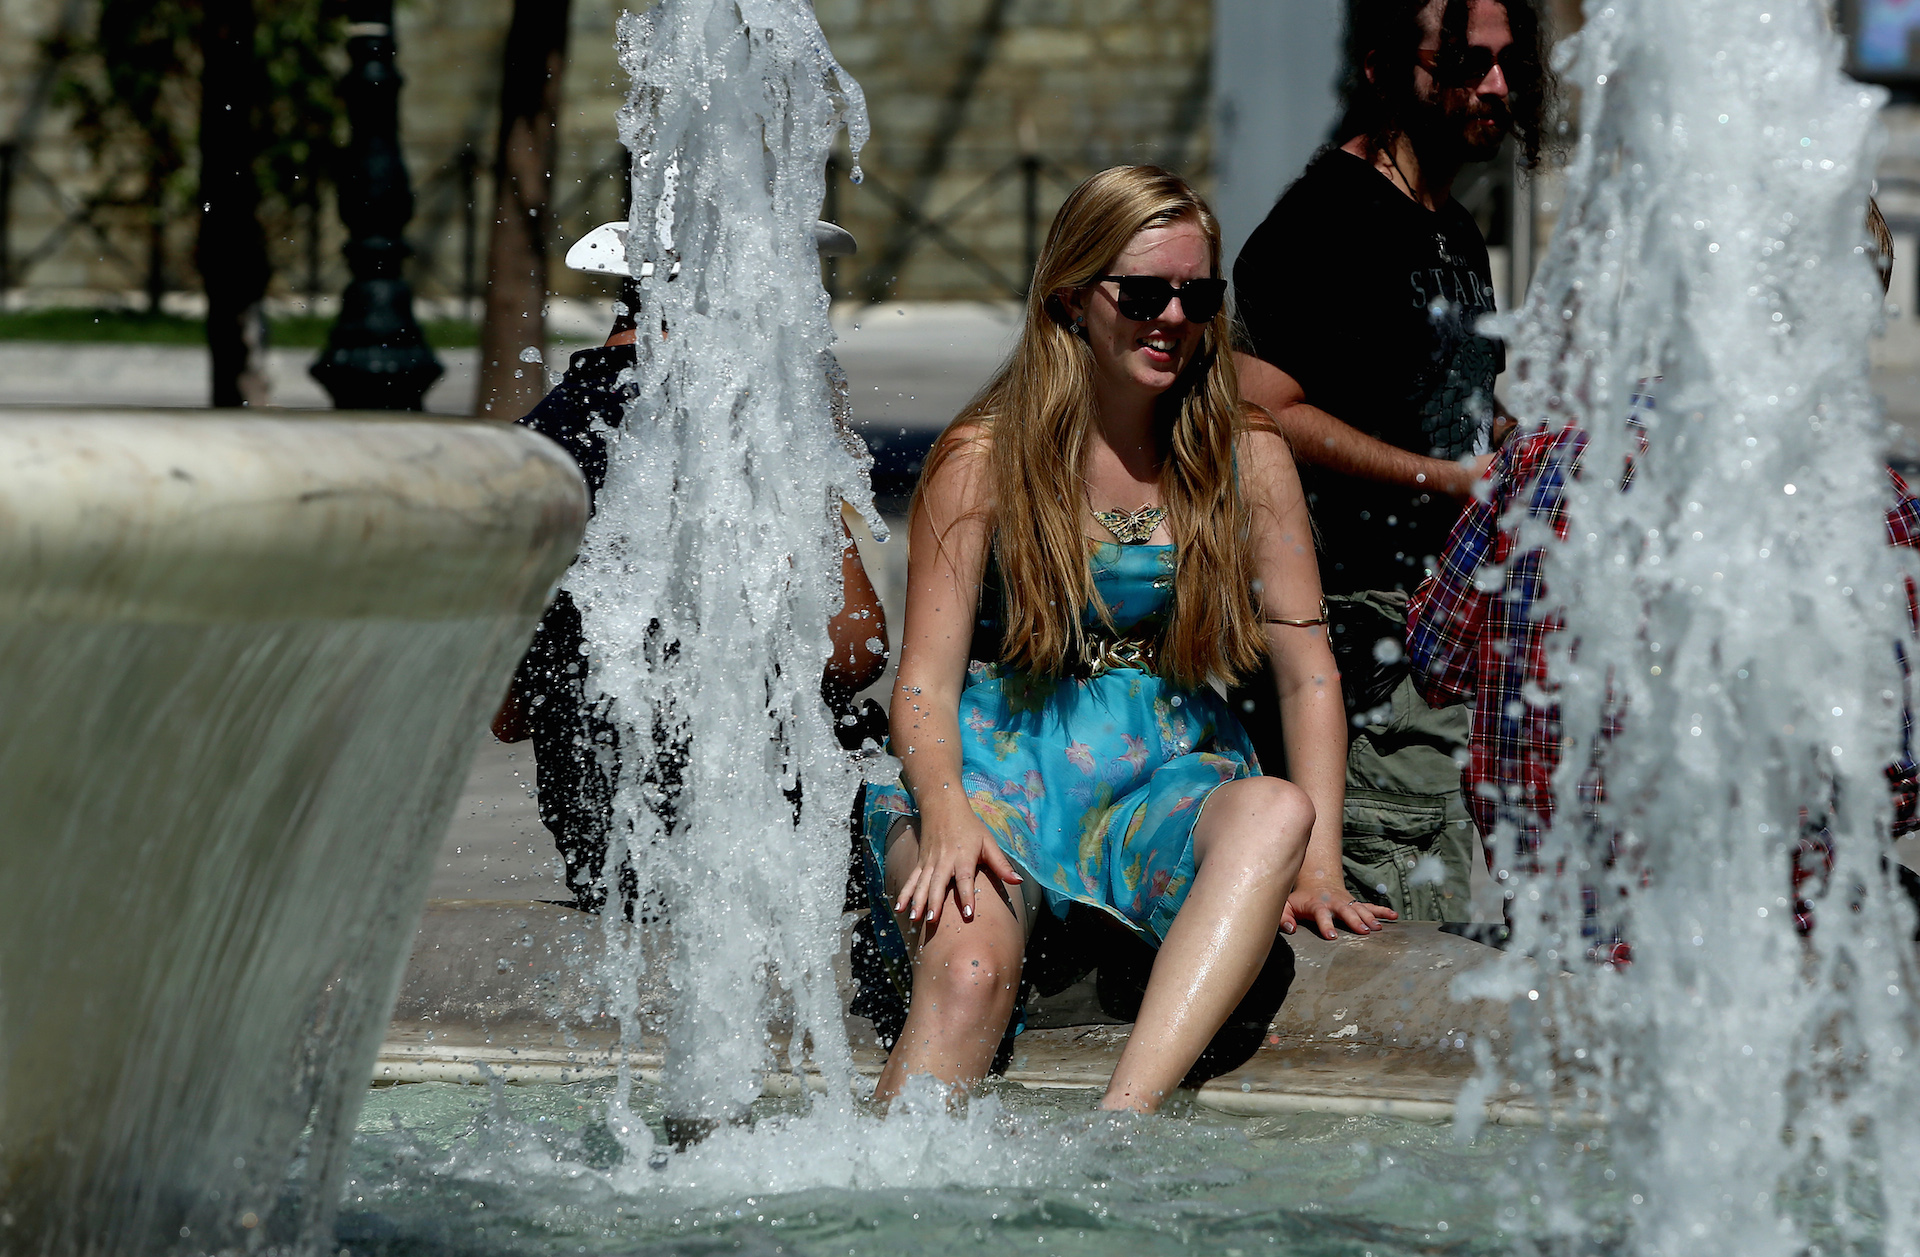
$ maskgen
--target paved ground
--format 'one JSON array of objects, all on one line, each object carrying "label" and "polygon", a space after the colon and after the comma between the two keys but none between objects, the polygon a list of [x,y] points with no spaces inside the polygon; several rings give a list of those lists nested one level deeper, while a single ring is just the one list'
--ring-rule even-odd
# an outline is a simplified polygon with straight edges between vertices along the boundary
[{"label": "paved ground", "polygon": [[540,823],[533,794],[534,768],[530,742],[504,746],[487,733],[482,739],[464,791],[437,862],[428,897],[433,900],[564,900],[569,898],[552,838]]},{"label": "paved ground", "polygon": [[[834,315],[839,355],[852,380],[856,420],[876,434],[937,431],[966,402],[1003,356],[1016,329],[1016,309],[1001,305],[955,303],[935,305],[841,306]],[[209,385],[206,351],[194,346],[118,344],[79,345],[0,340],[0,405],[25,404],[192,407],[207,405]],[[275,349],[268,352],[273,405],[294,408],[327,408],[330,399],[306,372],[317,352],[309,349]],[[474,349],[437,349],[445,373],[426,396],[427,411],[444,414],[468,414],[472,402],[478,351]],[[590,321],[573,303],[564,324],[568,339],[549,350],[550,364],[560,370],[570,349],[588,343]]]}]

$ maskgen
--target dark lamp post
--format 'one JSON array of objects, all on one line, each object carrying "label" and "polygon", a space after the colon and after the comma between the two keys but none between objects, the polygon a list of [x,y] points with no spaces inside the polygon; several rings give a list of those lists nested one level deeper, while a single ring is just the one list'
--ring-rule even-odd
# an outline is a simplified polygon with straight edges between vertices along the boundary
[{"label": "dark lamp post", "polygon": [[341,216],[350,237],[343,249],[353,277],[343,293],[341,313],[330,331],[327,347],[310,371],[341,409],[421,409],[425,392],[443,372],[413,315],[411,288],[402,275],[402,262],[411,253],[401,234],[413,211],[413,197],[398,140],[398,96],[403,80],[395,67],[392,0],[352,0],[347,4],[349,69],[340,86],[351,124],[351,141],[337,182]]}]

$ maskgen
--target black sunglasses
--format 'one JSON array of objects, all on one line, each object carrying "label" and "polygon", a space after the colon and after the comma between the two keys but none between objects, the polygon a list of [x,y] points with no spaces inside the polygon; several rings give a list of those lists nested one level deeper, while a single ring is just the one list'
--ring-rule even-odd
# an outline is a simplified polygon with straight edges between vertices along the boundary
[{"label": "black sunglasses", "polygon": [[1221,311],[1228,282],[1221,278],[1195,278],[1177,286],[1163,277],[1136,275],[1104,275],[1093,282],[1115,282],[1119,285],[1118,310],[1122,316],[1133,321],[1147,321],[1158,317],[1177,294],[1180,299],[1187,321],[1201,323],[1211,321]]},{"label": "black sunglasses", "polygon": [[1509,53],[1515,52],[1512,44],[1497,55],[1482,45],[1449,46],[1443,50],[1417,49],[1415,55],[1416,62],[1428,70],[1442,86],[1472,88],[1482,84],[1498,64],[1505,74],[1510,74]]}]

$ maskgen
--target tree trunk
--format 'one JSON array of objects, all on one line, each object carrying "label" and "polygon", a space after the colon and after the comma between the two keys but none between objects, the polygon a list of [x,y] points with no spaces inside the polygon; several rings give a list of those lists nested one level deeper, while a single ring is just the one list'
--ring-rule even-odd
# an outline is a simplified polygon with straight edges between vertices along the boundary
[{"label": "tree trunk", "polygon": [[260,406],[270,399],[265,360],[266,328],[263,301],[270,273],[265,236],[258,217],[260,195],[255,163],[261,145],[255,117],[262,97],[262,72],[255,54],[256,22],[252,0],[206,0],[202,27],[203,73],[200,125],[201,213],[196,254],[207,298],[206,331],[211,365],[211,404],[215,407]]},{"label": "tree trunk", "polygon": [[480,364],[475,414],[513,421],[530,411],[548,388],[544,368],[539,362],[522,362],[520,353],[528,347],[545,353],[544,307],[547,296],[547,257],[554,226],[551,219],[551,183],[556,153],[556,129],[570,5],[568,0],[516,0],[504,58],[496,171],[496,204],[488,252],[488,285],[480,341]]}]

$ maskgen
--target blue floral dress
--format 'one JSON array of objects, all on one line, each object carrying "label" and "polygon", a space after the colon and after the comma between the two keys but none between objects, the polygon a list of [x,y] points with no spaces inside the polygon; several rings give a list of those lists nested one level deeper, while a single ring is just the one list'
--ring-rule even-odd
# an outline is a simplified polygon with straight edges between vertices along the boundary
[{"label": "blue floral dress", "polygon": [[[1037,882],[1052,913],[1062,919],[1075,903],[1107,913],[1156,948],[1183,902],[1194,873],[1193,828],[1211,791],[1226,782],[1260,773],[1245,731],[1212,688],[1187,689],[1147,671],[1124,667],[1090,677],[1037,678],[980,658],[980,634],[959,705],[963,786],[976,813],[1023,876]],[[1098,545],[1092,560],[1094,581],[1118,635],[1153,637],[1166,618],[1173,589],[1174,546]],[[904,783],[869,786],[864,816],[863,861],[872,904],[875,941],[896,977],[904,977],[905,947],[892,919],[881,876],[885,840],[895,822],[916,812]],[[980,626],[988,640],[998,640],[997,573],[990,571]]]}]

